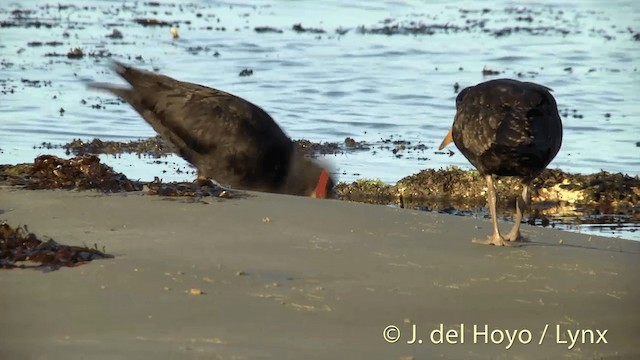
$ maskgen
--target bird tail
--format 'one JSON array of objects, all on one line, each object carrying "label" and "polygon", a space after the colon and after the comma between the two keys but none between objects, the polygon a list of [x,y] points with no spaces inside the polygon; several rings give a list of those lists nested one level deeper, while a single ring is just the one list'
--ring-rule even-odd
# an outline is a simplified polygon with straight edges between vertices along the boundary
[{"label": "bird tail", "polygon": [[94,82],[90,82],[86,84],[88,88],[91,89],[109,92],[123,99],[129,103],[134,100],[134,93],[131,88],[121,86],[113,84],[107,83]]},{"label": "bird tail", "polygon": [[[130,84],[133,85],[148,82],[150,72],[133,68],[115,60],[112,60],[111,67],[115,72]],[[129,103],[136,102],[135,92],[131,88],[108,83],[92,82],[87,84],[87,88],[110,92],[111,93],[122,98]],[[157,77],[159,75],[152,74]]]}]

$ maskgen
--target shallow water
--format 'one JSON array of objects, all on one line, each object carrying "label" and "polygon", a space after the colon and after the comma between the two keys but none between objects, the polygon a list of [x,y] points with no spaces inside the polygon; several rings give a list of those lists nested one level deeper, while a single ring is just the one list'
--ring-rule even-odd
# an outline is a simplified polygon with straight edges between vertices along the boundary
[{"label": "shallow water", "polygon": [[[410,152],[384,149],[326,157],[344,182],[360,178],[376,178],[391,183],[425,168],[438,168],[452,165],[471,168],[465,158],[452,146],[453,156],[435,150],[454,119],[455,82],[463,88],[496,77],[520,78],[553,88],[564,123],[564,146],[550,166],[572,172],[591,173],[602,170],[640,175],[640,102],[639,41],[633,38],[640,30],[640,6],[635,0],[595,1],[530,1],[526,7],[507,1],[490,2],[481,7],[471,2],[429,1],[387,1],[346,3],[342,1],[204,1],[187,4],[108,1],[69,1],[64,6],[40,0],[0,5],[0,156],[0,163],[30,162],[41,153],[64,155],[61,150],[33,149],[42,142],[61,144],[76,138],[126,141],[153,136],[155,132],[130,108],[106,94],[86,91],[85,81],[119,82],[108,68],[108,57],[85,56],[81,59],[45,56],[49,53],[66,54],[71,48],[81,47],[86,54],[107,51],[114,58],[184,80],[212,86],[246,98],[267,110],[292,138],[339,142],[348,137],[373,143],[392,137],[426,145],[427,150]],[[103,157],[105,162],[132,178],[150,180],[159,174],[166,180],[192,180],[192,174],[174,171],[189,168],[179,157],[168,157],[169,165],[128,155],[119,157]],[[397,24],[415,28],[419,24],[447,26],[433,28],[433,34],[374,34],[357,30],[359,26],[370,29]],[[178,25],[181,38],[172,40],[168,27],[144,27],[131,21],[135,18],[158,18]],[[294,32],[292,24],[327,30],[322,34]],[[624,237],[639,238],[636,225],[619,233]],[[257,33],[253,28],[267,25],[283,33]],[[106,38],[114,28],[122,31],[123,39]],[[29,46],[33,42],[60,41],[60,45]],[[502,72],[496,76],[483,76],[484,67]],[[237,76],[245,67],[253,70],[253,76]],[[52,25],[35,27],[34,21]],[[348,31],[339,36],[337,28]]]}]

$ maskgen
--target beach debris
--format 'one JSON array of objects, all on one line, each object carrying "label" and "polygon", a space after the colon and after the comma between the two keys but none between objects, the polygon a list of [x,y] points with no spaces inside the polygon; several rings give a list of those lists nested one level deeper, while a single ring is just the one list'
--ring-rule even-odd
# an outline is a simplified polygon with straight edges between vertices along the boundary
[{"label": "beach debris", "polygon": [[96,243],[92,249],[85,246],[69,246],[60,244],[50,238],[43,240],[38,239],[34,234],[29,232],[26,225],[19,226],[15,229],[3,222],[0,226],[0,268],[4,269],[21,268],[35,268],[50,271],[56,270],[62,267],[74,267],[96,259],[114,258],[113,256],[105,253],[103,248],[101,252],[98,248]]},{"label": "beach debris", "polygon": [[66,159],[51,155],[41,155],[35,159],[33,164],[22,164],[13,166],[7,165],[0,165],[0,182],[8,182],[12,185],[21,185],[28,189],[96,189],[106,192],[131,191],[142,189],[140,185],[127,179],[123,174],[115,172],[111,167],[100,163],[100,159],[93,155],[87,155]]},{"label": "beach debris", "polygon": [[148,195],[171,196],[169,197],[183,196],[200,198],[204,196],[223,198],[227,199],[238,198],[245,196],[245,194],[237,191],[226,189],[208,178],[207,180],[198,179],[192,182],[177,182],[165,183],[159,178],[155,176],[154,181],[143,185],[143,191]]},{"label": "beach debris", "polygon": [[268,217],[263,217],[262,220],[263,223],[267,223],[271,222],[271,219],[267,216]]},{"label": "beach debris", "polygon": [[[396,203],[399,195],[402,195],[404,207],[458,213],[485,207],[486,201],[485,197],[486,185],[484,178],[475,170],[466,171],[456,167],[450,167],[446,169],[426,169],[416,174],[402,178],[394,186],[380,181],[363,179],[349,183],[338,183],[335,190],[339,199],[344,200],[387,205]],[[593,174],[574,174],[555,169],[546,169],[533,183],[536,189],[532,193],[533,219],[541,215],[569,215],[573,216],[606,214],[623,215],[640,220],[640,212],[637,206],[640,202],[640,177],[603,171]],[[503,177],[497,183],[498,191],[504,195],[504,200],[499,206],[503,209],[511,210],[521,189],[518,179]],[[600,217],[599,221],[607,220]]]},{"label": "beach debris", "polygon": [[87,190],[94,189],[106,192],[119,192],[142,191],[147,195],[154,195],[172,197],[193,197],[200,201],[204,197],[214,197],[226,199],[233,199],[247,197],[245,193],[225,188],[211,180],[197,180],[193,182],[178,182],[164,183],[160,178],[155,177],[154,181],[147,183],[129,180],[125,175],[116,172],[110,167],[101,163],[99,158],[94,155],[84,155],[69,159],[65,159],[51,155],[42,155],[35,159],[33,164],[0,165],[0,184],[23,187],[30,190],[43,189]]},{"label": "beach debris", "polygon": [[191,288],[189,291],[189,295],[195,295],[193,296],[199,295],[203,295],[205,294],[201,289],[197,288]]}]

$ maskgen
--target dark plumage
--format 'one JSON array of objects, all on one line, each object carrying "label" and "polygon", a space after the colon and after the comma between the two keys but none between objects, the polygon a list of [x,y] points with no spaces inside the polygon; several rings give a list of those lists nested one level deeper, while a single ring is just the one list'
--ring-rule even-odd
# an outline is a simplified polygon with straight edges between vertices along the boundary
[{"label": "dark plumage", "polygon": [[179,155],[196,167],[200,179],[211,178],[222,184],[242,189],[320,197],[326,197],[335,183],[327,171],[297,152],[293,142],[264,110],[248,101],[228,93],[204,86],[180,81],[169,77],[138,69],[114,62],[113,69],[132,86],[126,87],[109,84],[90,84],[94,88],[107,90],[125,100],[167,141],[175,146]]},{"label": "dark plumage", "polygon": [[[530,183],[542,172],[558,153],[562,140],[562,126],[556,103],[548,88],[538,84],[508,79],[499,79],[485,82],[465,89],[459,93],[456,99],[457,111],[452,128],[440,147],[441,149],[452,141],[465,157],[486,177],[488,188],[488,201],[493,221],[493,233],[488,240],[476,242],[498,245],[508,245],[505,240],[516,241],[521,239],[519,229],[523,214],[530,202]],[[517,203],[516,221],[510,233],[505,238],[500,235],[497,224],[495,188],[492,175],[518,177],[522,180],[523,192]]]}]

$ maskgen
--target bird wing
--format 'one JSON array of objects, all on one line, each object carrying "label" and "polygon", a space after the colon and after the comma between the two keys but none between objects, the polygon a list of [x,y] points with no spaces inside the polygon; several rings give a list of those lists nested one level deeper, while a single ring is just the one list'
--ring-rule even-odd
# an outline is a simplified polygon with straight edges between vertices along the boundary
[{"label": "bird wing", "polygon": [[455,124],[464,130],[464,137],[461,139],[464,147],[476,154],[482,154],[497,143],[501,144],[504,149],[514,149],[531,141],[532,136],[528,118],[530,111],[534,110],[545,100],[542,91],[549,93],[547,89],[537,84],[529,83],[527,87],[517,86],[512,80],[502,79],[491,82],[483,83],[468,89],[467,93],[463,94],[463,98],[457,101],[457,110]]}]

